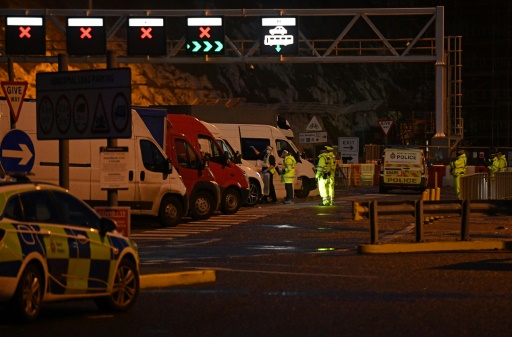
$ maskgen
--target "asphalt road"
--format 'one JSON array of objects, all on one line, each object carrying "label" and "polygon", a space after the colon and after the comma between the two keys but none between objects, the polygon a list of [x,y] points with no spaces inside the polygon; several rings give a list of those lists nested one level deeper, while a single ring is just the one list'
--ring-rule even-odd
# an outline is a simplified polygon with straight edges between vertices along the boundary
[{"label": "asphalt road", "polygon": [[[510,308],[512,304],[512,256],[510,251],[469,251],[393,254],[359,254],[356,246],[369,240],[368,221],[353,221],[351,206],[352,200],[374,198],[417,198],[414,194],[403,193],[379,196],[373,189],[339,192],[335,207],[319,207],[315,199],[301,201],[293,205],[264,205],[258,208],[243,209],[236,215],[221,217],[205,224],[188,224],[179,235],[169,230],[158,232],[158,239],[139,240],[142,274],[209,270],[215,272],[215,281],[170,287],[143,289],[134,308],[125,314],[111,315],[100,312],[89,301],[51,304],[44,310],[40,319],[31,325],[16,326],[0,318],[0,336],[51,336],[55,334],[79,336],[389,336],[511,336]],[[473,219],[483,239],[511,239],[510,217]],[[384,219],[380,226],[383,244],[409,240],[411,218]],[[458,218],[441,219],[428,227],[427,237],[457,241]],[[145,224],[135,230],[135,235],[156,229]]]}]

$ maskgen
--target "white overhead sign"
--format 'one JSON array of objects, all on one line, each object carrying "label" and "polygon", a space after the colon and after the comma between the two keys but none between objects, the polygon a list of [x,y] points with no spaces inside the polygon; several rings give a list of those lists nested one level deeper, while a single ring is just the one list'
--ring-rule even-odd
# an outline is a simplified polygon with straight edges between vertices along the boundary
[{"label": "white overhead sign", "polygon": [[36,113],[37,139],[85,139],[108,138],[131,138],[131,72],[129,68],[117,68],[102,70],[44,73],[37,73],[36,78],[37,109]]}]

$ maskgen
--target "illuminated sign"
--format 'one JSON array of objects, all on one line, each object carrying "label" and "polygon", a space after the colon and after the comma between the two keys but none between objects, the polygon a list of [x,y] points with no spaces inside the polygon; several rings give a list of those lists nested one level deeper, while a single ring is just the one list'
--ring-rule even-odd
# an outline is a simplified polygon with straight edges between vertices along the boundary
[{"label": "illuminated sign", "polygon": [[261,23],[261,31],[260,54],[265,55],[294,55],[298,54],[298,32],[297,17],[276,17],[274,18],[262,18]]},{"label": "illuminated sign", "polygon": [[159,56],[167,54],[167,45],[166,32],[164,18],[128,18],[127,41],[127,55],[144,55]]},{"label": "illuminated sign", "polygon": [[46,40],[44,18],[42,17],[6,17],[5,42],[5,51],[7,55],[46,55]]},{"label": "illuminated sign", "polygon": [[200,54],[205,55],[224,54],[224,33],[223,18],[219,17],[191,17],[187,19],[186,44],[186,51],[188,55],[195,55]]},{"label": "illuminated sign", "polygon": [[106,31],[104,25],[104,18],[99,18],[87,17],[85,18],[68,18],[67,23],[66,35],[67,37],[67,53],[71,55],[97,55],[106,54]]}]

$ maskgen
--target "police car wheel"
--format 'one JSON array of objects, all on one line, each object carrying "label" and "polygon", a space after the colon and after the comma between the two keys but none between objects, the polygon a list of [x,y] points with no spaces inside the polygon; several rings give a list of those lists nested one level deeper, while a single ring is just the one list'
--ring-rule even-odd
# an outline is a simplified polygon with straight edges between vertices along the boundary
[{"label": "police car wheel", "polygon": [[237,212],[241,206],[242,203],[240,194],[233,188],[227,188],[222,199],[221,208],[221,212],[224,214],[233,214]]},{"label": "police car wheel", "polygon": [[163,199],[160,206],[159,215],[159,220],[162,227],[172,227],[178,225],[182,217],[182,209],[181,204],[177,198],[173,196],[168,196]]},{"label": "police car wheel", "polygon": [[34,320],[39,314],[41,307],[43,296],[44,283],[41,271],[33,264],[29,264],[25,269],[20,279],[15,293],[11,301],[13,312],[16,319],[25,322]]},{"label": "police car wheel", "polygon": [[95,301],[97,306],[104,311],[113,312],[119,312],[126,311],[132,307],[135,301],[138,296],[140,283],[138,271],[134,263],[130,260],[125,259],[120,262],[115,275],[112,292],[109,296],[96,299]]}]

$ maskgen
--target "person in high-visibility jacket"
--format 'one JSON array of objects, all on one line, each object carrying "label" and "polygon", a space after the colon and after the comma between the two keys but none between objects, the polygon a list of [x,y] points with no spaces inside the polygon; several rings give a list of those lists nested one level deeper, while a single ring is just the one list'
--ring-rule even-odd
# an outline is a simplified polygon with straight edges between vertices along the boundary
[{"label": "person in high-visibility jacket", "polygon": [[283,203],[286,204],[294,204],[293,197],[293,184],[295,177],[295,168],[296,160],[287,150],[283,150],[281,157],[284,157],[284,167],[281,172],[281,180],[285,185],[286,197]]},{"label": "person in high-visibility jacket", "polygon": [[465,154],[464,150],[459,150],[457,153],[457,157],[453,160],[450,163],[450,172],[453,177],[454,177],[454,184],[456,196],[459,200],[460,198],[460,177],[465,175],[466,171],[467,158]]},{"label": "person in high-visibility jacket", "polygon": [[334,179],[336,164],[336,159],[333,153],[333,148],[329,146],[325,146],[325,150],[323,150],[319,156],[316,172],[316,178],[318,182],[318,186],[320,195],[322,199],[321,206],[332,206],[334,197]]},{"label": "person in high-visibility jacket", "polygon": [[491,163],[488,167],[488,171],[490,172],[490,177],[494,179],[494,173],[497,172],[503,172],[507,171],[508,164],[506,158],[501,152],[497,152],[493,158]]}]

